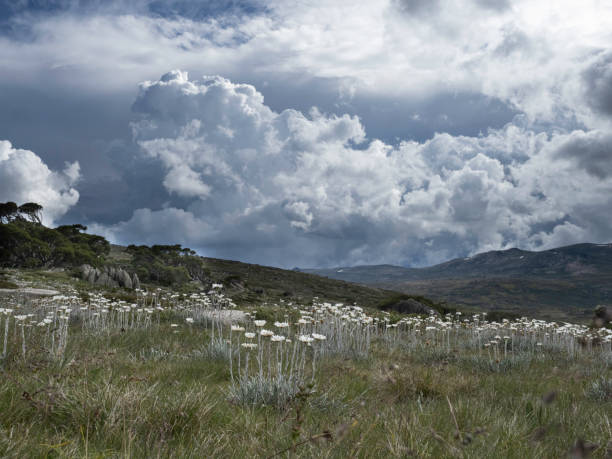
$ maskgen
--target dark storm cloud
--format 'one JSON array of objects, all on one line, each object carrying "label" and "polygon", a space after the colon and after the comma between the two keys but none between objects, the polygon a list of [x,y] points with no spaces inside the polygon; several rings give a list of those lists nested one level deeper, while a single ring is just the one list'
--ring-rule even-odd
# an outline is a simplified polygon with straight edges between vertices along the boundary
[{"label": "dark storm cloud", "polygon": [[417,99],[411,98],[386,97],[379,94],[358,91],[349,97],[345,97],[339,89],[346,84],[340,79],[306,78],[301,76],[299,85],[295,86],[295,79],[278,78],[273,80],[254,79],[249,82],[259,89],[264,96],[266,104],[276,111],[292,108],[306,113],[314,106],[324,113],[341,115],[345,113],[359,117],[370,137],[381,139],[388,143],[396,143],[401,140],[411,140],[424,141],[431,138],[437,132],[447,132],[454,135],[464,135],[475,136],[486,133],[488,128],[498,129],[512,121],[519,112],[501,100],[478,93],[462,92],[447,93],[443,92]]},{"label": "dark storm cloud", "polygon": [[130,217],[134,208],[146,206],[160,206],[169,199],[161,183],[162,171],[159,165],[141,154],[137,145],[133,144],[129,123],[132,118],[130,108],[136,89],[130,92],[103,96],[77,91],[42,91],[17,85],[2,84],[0,91],[0,139],[10,139],[15,147],[33,151],[52,169],[63,169],[65,162],[79,161],[81,175],[88,179],[78,182],[80,198],[57,222],[61,223],[90,222],[110,223]]},{"label": "dark storm cloud", "polygon": [[499,11],[503,11],[508,9],[511,5],[511,0],[475,0],[476,4],[484,8]]},{"label": "dark storm cloud", "polygon": [[[147,207],[160,208],[171,200],[163,186],[163,171],[159,164],[142,155],[136,146],[131,143],[118,142],[105,146],[99,146],[99,152],[105,154],[112,170],[112,175],[106,175],[84,181],[79,185],[80,199],[61,219],[61,223],[71,223],[78,222],[86,224],[93,222],[104,224],[111,224],[119,220],[130,218],[135,208]],[[188,202],[175,198],[171,201],[176,207],[186,206]]]},{"label": "dark storm cloud", "polygon": [[110,142],[116,139],[131,140],[131,133],[129,128],[131,99],[135,95],[135,90],[107,95],[93,94],[78,90],[54,88],[50,91],[25,86],[19,82],[2,82],[0,89],[0,138],[10,138],[17,144],[37,152],[44,160],[54,167],[76,158],[83,159],[85,164],[92,164],[92,170],[87,171],[88,176],[94,177],[110,173],[105,164],[107,155],[99,152],[96,143],[100,141]]},{"label": "dark storm cloud", "polygon": [[592,108],[600,113],[608,116],[612,116],[612,52],[606,52],[601,54],[591,66],[583,72],[583,77],[586,88],[586,93],[587,99]]},{"label": "dark storm cloud", "polygon": [[4,35],[23,41],[36,40],[36,35],[32,29],[32,25],[39,19],[56,15],[73,15],[85,17],[96,15],[105,15],[109,16],[130,14],[171,19],[178,19],[182,18],[194,21],[203,21],[214,19],[219,22],[228,25],[237,21],[240,16],[264,14],[267,10],[264,0],[212,0],[208,1],[190,0],[132,0],[128,1],[118,0],[0,0],[0,36]]},{"label": "dark storm cloud", "polygon": [[152,14],[156,14],[166,17],[179,16],[195,20],[201,20],[221,15],[261,14],[267,11],[264,0],[218,0],[202,2],[195,0],[151,0],[146,2],[148,11]]},{"label": "dark storm cloud", "polygon": [[593,131],[586,133],[579,131],[570,136],[565,143],[560,146],[557,152],[558,157],[570,159],[576,163],[578,167],[586,171],[591,175],[600,179],[604,179],[612,176],[612,134]]},{"label": "dark storm cloud", "polygon": [[208,1],[190,0],[133,0],[129,1],[113,0],[0,0],[0,20],[7,19],[20,14],[53,14],[69,12],[84,14],[88,14],[100,12],[107,13],[146,13],[165,17],[178,16],[186,17],[196,20],[200,20],[224,14],[253,14],[266,11],[265,2],[257,0],[212,0]]}]

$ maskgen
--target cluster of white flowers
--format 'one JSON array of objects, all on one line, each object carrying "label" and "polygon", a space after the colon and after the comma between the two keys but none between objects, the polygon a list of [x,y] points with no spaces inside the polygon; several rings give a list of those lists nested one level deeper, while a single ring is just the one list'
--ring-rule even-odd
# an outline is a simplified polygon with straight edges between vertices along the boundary
[{"label": "cluster of white flowers", "polygon": [[585,325],[551,322],[523,317],[515,320],[487,321],[486,313],[476,314],[469,318],[463,318],[460,312],[443,316],[433,315],[426,317],[405,317],[396,322],[385,327],[383,337],[391,344],[409,341],[415,346],[425,344],[451,348],[459,343],[477,348],[492,350],[495,357],[506,356],[515,352],[540,352],[544,349],[557,349],[575,355],[580,352],[612,352],[612,331],[604,328],[594,329]]},{"label": "cluster of white flowers", "polygon": [[212,344],[223,346],[224,357],[229,360],[232,385],[256,376],[261,381],[277,378],[303,384],[307,374],[313,379],[320,359],[333,354],[351,358],[368,356],[373,342],[410,352],[412,348],[429,346],[451,351],[459,346],[470,347],[497,360],[520,353],[530,353],[539,356],[551,351],[562,351],[570,355],[599,352],[612,353],[612,330],[603,328],[597,329],[565,322],[560,323],[524,318],[512,320],[489,321],[484,313],[466,317],[458,313],[442,315],[433,312],[425,316],[401,316],[383,312],[370,314],[359,306],[315,300],[311,306],[301,306],[285,301],[281,307],[289,312],[282,320],[271,321],[260,319],[255,311],[240,314],[248,319],[234,322],[235,303],[223,293],[221,284],[214,284],[208,293],[179,294],[158,289],[147,292],[138,289],[135,301],[111,300],[98,293],[91,293],[86,303],[74,292],[38,300],[28,309],[9,301],[0,310],[0,342],[3,359],[10,351],[26,358],[31,336],[36,333],[41,335],[50,354],[62,358],[67,345],[70,327],[80,326],[85,333],[107,333],[155,327],[168,327],[181,338],[183,332],[198,333],[207,328]]}]

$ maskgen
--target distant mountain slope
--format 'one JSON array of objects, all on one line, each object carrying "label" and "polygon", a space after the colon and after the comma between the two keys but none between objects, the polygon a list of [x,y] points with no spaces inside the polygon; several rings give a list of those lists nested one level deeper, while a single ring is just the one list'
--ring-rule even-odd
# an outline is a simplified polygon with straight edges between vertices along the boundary
[{"label": "distant mountain slope", "polygon": [[612,244],[590,244],[584,243],[538,252],[515,249],[482,253],[472,257],[456,259],[427,268],[407,268],[389,265],[346,267],[330,269],[306,269],[302,271],[331,278],[391,289],[426,296],[435,300],[487,310],[496,309],[510,310],[518,313],[539,311],[541,316],[553,317],[570,316],[577,318],[590,314],[594,305],[612,302]]},{"label": "distant mountain slope", "polygon": [[488,277],[539,277],[548,278],[571,277],[594,274],[612,274],[612,244],[590,244],[584,243],[538,252],[534,252],[515,249],[482,253],[472,257],[455,259],[431,267],[421,268],[408,268],[391,265],[372,265],[326,269],[302,269],[303,272],[354,282],[369,283],[428,280],[437,279],[458,279]]}]

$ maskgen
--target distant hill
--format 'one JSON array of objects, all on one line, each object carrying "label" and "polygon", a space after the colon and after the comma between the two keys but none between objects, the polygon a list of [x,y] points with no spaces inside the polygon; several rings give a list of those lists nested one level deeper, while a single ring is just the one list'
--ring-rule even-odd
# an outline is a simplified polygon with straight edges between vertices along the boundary
[{"label": "distant hill", "polygon": [[549,318],[570,317],[579,319],[590,315],[595,305],[612,303],[612,244],[592,244],[584,243],[537,252],[514,249],[487,252],[466,258],[459,258],[427,268],[408,268],[390,265],[343,267],[328,269],[305,269],[301,271],[331,278],[418,294],[440,301],[481,309],[494,309],[534,314]]},{"label": "distant hill", "polygon": [[532,276],[548,278],[573,277],[588,274],[612,274],[612,244],[592,244],[584,243],[538,252],[527,251],[514,248],[509,250],[484,252],[471,257],[454,259],[434,266],[422,268],[408,268],[391,265],[368,265],[352,267],[343,267],[328,269],[300,269],[300,271],[348,281],[362,283],[403,281],[410,280],[455,279],[490,277],[528,277]]}]

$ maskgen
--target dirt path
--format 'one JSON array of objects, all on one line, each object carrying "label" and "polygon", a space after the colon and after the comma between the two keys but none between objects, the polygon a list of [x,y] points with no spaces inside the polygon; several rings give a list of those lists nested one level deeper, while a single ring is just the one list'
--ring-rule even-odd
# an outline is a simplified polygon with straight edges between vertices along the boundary
[{"label": "dirt path", "polygon": [[29,288],[20,288],[18,289],[0,289],[0,294],[23,294],[33,296],[52,296],[57,295],[61,292],[54,290],[49,289]]}]

